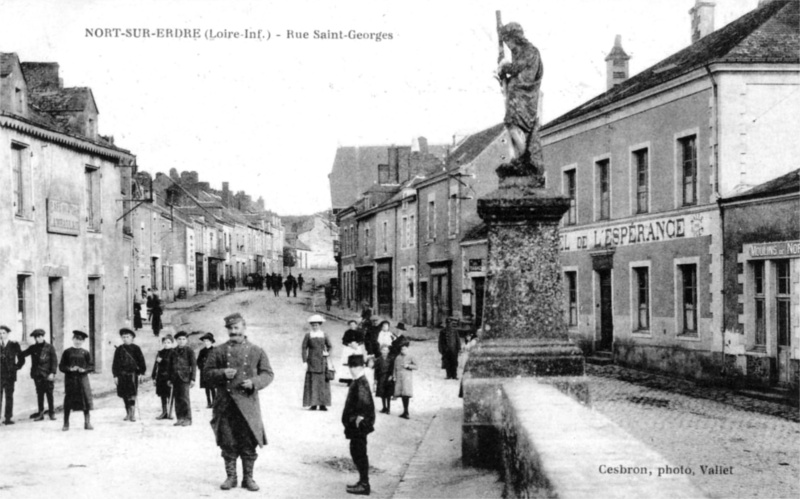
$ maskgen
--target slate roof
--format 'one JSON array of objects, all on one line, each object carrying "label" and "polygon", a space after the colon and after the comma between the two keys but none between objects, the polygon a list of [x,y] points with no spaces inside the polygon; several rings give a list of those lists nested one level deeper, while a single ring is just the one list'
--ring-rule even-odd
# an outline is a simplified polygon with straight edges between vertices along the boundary
[{"label": "slate roof", "polygon": [[91,89],[87,87],[72,87],[68,88],[62,88],[55,91],[49,91],[41,93],[32,91],[29,95],[29,99],[34,105],[47,112],[63,112],[82,111],[86,109],[88,103],[94,105],[94,100],[92,94]]},{"label": "slate roof", "polygon": [[503,132],[505,128],[503,122],[469,136],[458,145],[452,152],[447,159],[446,166],[446,171],[471,162],[483,151]]},{"label": "slate roof", "polygon": [[757,8],[722,28],[702,38],[697,42],[665,59],[578,107],[544,125],[542,131],[604,107],[613,103],[640,93],[712,63],[800,63],[800,0],[774,0]]},{"label": "slate roof", "polygon": [[728,197],[722,200],[723,204],[728,202],[737,201],[748,199],[769,197],[792,193],[800,193],[800,169],[798,169],[766,182],[758,185],[748,190],[736,195]]},{"label": "slate roof", "polygon": [[488,237],[488,226],[484,223],[480,223],[466,232],[466,234],[462,237],[461,242],[475,241],[486,240]]}]

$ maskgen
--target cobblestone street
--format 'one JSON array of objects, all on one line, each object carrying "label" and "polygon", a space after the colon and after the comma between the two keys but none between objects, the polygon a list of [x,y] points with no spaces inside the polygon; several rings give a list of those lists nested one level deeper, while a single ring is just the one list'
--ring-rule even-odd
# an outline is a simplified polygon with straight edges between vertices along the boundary
[{"label": "cobblestone street", "polygon": [[[660,453],[674,465],[691,469],[691,479],[707,496],[715,498],[750,497],[777,498],[796,498],[800,493],[798,474],[800,467],[800,427],[796,408],[747,398],[722,389],[699,387],[691,383],[614,366],[590,366],[586,367],[590,378],[591,396],[595,409],[640,440]],[[703,474],[701,467],[732,467],[729,475]],[[612,466],[622,464],[633,466],[637,463],[597,463]]]}]

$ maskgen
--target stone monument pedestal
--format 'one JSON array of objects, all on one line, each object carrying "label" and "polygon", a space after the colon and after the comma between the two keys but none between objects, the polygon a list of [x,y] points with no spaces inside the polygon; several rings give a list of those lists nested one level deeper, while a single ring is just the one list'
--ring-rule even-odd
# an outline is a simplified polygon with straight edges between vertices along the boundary
[{"label": "stone monument pedestal", "polygon": [[521,377],[533,377],[541,382],[552,384],[587,403],[589,398],[584,376],[584,358],[580,349],[569,340],[563,315],[563,308],[558,226],[563,215],[569,208],[569,199],[541,188],[541,179],[516,175],[505,176],[502,165],[498,170],[500,177],[500,188],[478,201],[478,213],[488,226],[488,267],[484,329],[480,332],[478,345],[470,352],[463,379],[464,415],[462,430],[462,460],[465,465],[485,467],[498,467],[502,459],[502,384],[511,379]]}]

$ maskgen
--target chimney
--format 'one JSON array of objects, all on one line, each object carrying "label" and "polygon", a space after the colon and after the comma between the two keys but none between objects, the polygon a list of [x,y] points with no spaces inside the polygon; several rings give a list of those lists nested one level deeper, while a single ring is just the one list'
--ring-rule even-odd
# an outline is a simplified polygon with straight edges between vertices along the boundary
[{"label": "chimney", "polygon": [[230,207],[230,197],[229,182],[222,182],[222,204],[227,207]]},{"label": "chimney", "polygon": [[714,11],[715,3],[710,1],[696,0],[695,6],[690,9],[689,13],[691,17],[691,40],[693,44],[714,31]]},{"label": "chimney", "polygon": [[429,153],[428,144],[427,138],[423,136],[419,136],[417,140],[418,145],[418,149],[421,154],[427,154]]},{"label": "chimney", "polygon": [[621,46],[621,35],[617,34],[615,38],[614,45],[608,56],[605,59],[607,66],[607,91],[628,79],[629,75],[629,64],[628,62],[630,58]]}]

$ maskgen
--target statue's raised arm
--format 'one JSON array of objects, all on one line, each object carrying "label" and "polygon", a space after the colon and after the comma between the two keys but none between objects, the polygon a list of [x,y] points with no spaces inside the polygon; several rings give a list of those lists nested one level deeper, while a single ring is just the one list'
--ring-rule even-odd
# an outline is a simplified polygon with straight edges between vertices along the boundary
[{"label": "statue's raised arm", "polygon": [[506,59],[501,61],[497,71],[497,76],[504,89],[506,104],[504,123],[510,136],[513,160],[505,169],[507,176],[532,176],[535,184],[543,183],[543,161],[541,143],[538,133],[539,125],[538,113],[539,91],[543,73],[543,67],[538,49],[525,38],[522,27],[517,23],[511,22],[499,29],[500,41],[510,48],[512,59],[509,63]]}]

